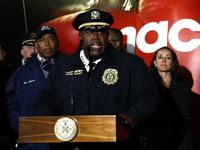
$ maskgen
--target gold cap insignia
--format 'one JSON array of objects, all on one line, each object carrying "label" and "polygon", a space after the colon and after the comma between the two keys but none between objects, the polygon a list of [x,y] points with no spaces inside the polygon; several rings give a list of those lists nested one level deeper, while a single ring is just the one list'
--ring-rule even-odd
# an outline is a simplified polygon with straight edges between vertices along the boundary
[{"label": "gold cap insignia", "polygon": [[31,38],[35,38],[36,34],[35,33],[31,33],[30,36]]},{"label": "gold cap insignia", "polygon": [[98,11],[92,11],[91,14],[91,19],[100,19],[100,12]]},{"label": "gold cap insignia", "polygon": [[102,81],[106,84],[108,84],[108,85],[116,83],[118,79],[118,71],[115,69],[109,69],[105,70],[105,71],[102,77]]}]

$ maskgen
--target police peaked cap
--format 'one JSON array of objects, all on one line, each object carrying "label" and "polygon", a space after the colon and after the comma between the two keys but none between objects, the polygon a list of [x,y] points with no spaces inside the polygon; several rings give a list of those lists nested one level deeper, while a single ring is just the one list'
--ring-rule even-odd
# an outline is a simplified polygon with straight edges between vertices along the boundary
[{"label": "police peaked cap", "polygon": [[72,23],[73,27],[77,30],[87,29],[98,30],[106,28],[111,26],[114,22],[114,20],[112,16],[109,12],[102,11],[97,9],[92,9],[92,10],[82,13],[78,14],[78,15],[74,20]]},{"label": "police peaked cap", "polygon": [[20,45],[22,46],[26,45],[27,46],[35,46],[35,33],[25,33],[21,35],[19,39]]}]

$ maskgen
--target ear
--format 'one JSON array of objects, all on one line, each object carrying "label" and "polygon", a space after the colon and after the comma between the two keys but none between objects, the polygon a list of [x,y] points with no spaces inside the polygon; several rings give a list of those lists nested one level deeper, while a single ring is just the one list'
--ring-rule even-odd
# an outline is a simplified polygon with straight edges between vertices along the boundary
[{"label": "ear", "polygon": [[23,49],[21,49],[21,50],[21,54],[23,57],[24,53]]},{"label": "ear", "polygon": [[175,65],[175,61],[174,63],[173,61],[172,67],[173,69]]},{"label": "ear", "polygon": [[6,55],[5,51],[2,50],[3,55],[5,58]]},{"label": "ear", "polygon": [[80,32],[78,33],[79,39],[80,40],[82,40],[82,36]]},{"label": "ear", "polygon": [[156,61],[154,59],[154,64],[156,68],[157,66]]},{"label": "ear", "polygon": [[35,42],[35,47],[37,50],[37,42]]},{"label": "ear", "polygon": [[116,49],[118,50],[122,49],[121,48],[120,49],[121,45],[120,41],[116,41],[115,44]]}]

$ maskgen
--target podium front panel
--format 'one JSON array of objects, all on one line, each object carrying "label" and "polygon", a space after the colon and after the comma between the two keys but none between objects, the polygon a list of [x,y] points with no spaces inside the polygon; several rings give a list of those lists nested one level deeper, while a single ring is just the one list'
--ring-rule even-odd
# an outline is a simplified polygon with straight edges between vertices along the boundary
[{"label": "podium front panel", "polygon": [[[122,140],[116,135],[120,132],[118,130],[117,132],[116,116],[114,115],[89,115],[85,116],[56,116],[34,117],[20,117],[19,120],[19,143],[53,143],[66,142],[61,140],[55,135],[54,129],[56,122],[60,119],[64,117],[67,117],[72,119],[76,121],[77,125],[78,128],[76,137],[75,137],[70,141],[68,142],[115,142],[119,139]],[[126,138],[130,136],[130,130],[123,130],[124,137]]]}]

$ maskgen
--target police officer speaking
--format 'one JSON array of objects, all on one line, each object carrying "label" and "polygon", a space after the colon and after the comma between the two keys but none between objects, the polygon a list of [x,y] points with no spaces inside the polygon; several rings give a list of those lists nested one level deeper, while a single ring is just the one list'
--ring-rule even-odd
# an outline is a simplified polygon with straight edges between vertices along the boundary
[{"label": "police officer speaking", "polygon": [[[160,98],[157,91],[156,85],[145,64],[141,58],[135,55],[116,50],[108,41],[108,28],[114,23],[114,19],[110,13],[100,10],[95,9],[79,14],[72,23],[75,30],[79,31],[78,35],[81,42],[74,53],[61,59],[53,66],[43,87],[38,94],[38,99],[34,103],[34,115],[39,116],[88,115],[116,115],[121,118],[121,123],[125,126],[132,128],[137,127],[141,121],[147,118],[155,109],[155,105],[159,102]],[[113,149],[117,150],[120,149],[125,150],[131,148],[123,142],[115,143],[72,143],[62,143],[61,146],[73,149],[73,146],[83,149]],[[58,148],[58,143],[55,147]],[[93,62],[94,66],[91,65]]]}]

